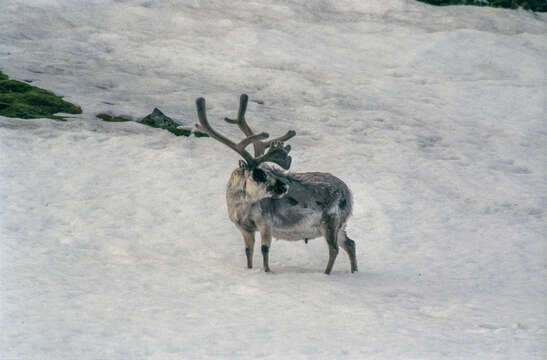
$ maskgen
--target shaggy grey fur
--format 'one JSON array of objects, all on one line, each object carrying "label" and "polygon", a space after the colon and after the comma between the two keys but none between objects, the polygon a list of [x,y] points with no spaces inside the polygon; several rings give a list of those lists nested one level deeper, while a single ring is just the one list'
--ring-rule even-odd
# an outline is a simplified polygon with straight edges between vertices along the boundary
[{"label": "shaggy grey fur", "polygon": [[[329,246],[329,262],[325,272],[330,273],[340,246],[347,251],[350,258],[352,272],[357,271],[357,264],[355,256],[355,244],[345,233],[345,224],[351,214],[353,202],[351,192],[345,183],[331,174],[315,172],[303,173],[286,173],[264,163],[259,167],[266,173],[267,179],[263,187],[258,187],[251,174],[252,170],[242,167],[234,170],[228,184],[226,197],[230,218],[242,233],[245,240],[248,266],[252,268],[252,248],[254,244],[254,233],[258,230],[261,234],[263,254],[269,248],[272,236],[283,240],[306,240],[324,236]],[[273,192],[268,186],[278,182],[284,184],[288,190],[281,194]],[[265,272],[270,270],[265,258]]]}]

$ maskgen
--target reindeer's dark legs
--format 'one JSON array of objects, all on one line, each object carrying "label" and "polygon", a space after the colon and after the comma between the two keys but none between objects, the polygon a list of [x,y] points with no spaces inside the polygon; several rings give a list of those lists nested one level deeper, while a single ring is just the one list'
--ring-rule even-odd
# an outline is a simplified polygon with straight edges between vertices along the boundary
[{"label": "reindeer's dark legs", "polygon": [[339,251],[337,240],[338,231],[336,221],[335,219],[327,219],[324,226],[324,236],[327,242],[329,249],[329,258],[327,266],[325,270],[325,274],[330,274]]},{"label": "reindeer's dark legs", "polygon": [[341,245],[343,249],[347,252],[350,261],[351,267],[351,271],[352,273],[358,271],[356,256],[356,249],[355,242],[347,236],[347,235],[343,229],[339,233],[339,238],[342,240]]},{"label": "reindeer's dark legs", "polygon": [[271,271],[269,267],[269,246],[265,245],[262,245],[261,248],[263,256],[263,264],[264,270],[265,272],[269,272]]},{"label": "reindeer's dark legs", "polygon": [[241,232],[243,236],[245,244],[245,250],[247,261],[247,266],[250,270],[251,269],[253,265],[253,253],[255,240],[255,236],[254,232],[249,232],[242,229],[240,229]]},{"label": "reindeer's dark legs", "polygon": [[247,261],[247,268],[251,269],[253,265],[252,263],[253,257],[253,248],[246,247],[245,250]]},{"label": "reindeer's dark legs", "polygon": [[266,272],[270,272],[269,263],[269,250],[271,243],[271,238],[272,238],[270,229],[262,229],[264,230],[260,230],[261,236],[261,245],[262,243],[261,249],[263,257],[263,263],[264,271]]}]

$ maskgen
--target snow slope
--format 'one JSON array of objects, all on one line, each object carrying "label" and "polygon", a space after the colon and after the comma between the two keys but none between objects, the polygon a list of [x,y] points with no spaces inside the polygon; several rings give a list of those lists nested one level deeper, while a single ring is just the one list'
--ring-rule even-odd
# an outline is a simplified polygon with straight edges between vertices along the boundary
[{"label": "snow slope", "polygon": [[[521,11],[468,7],[433,7],[407,0],[283,1],[3,0],[0,15],[0,69],[13,78],[32,80],[82,106],[85,113],[68,121],[0,119],[0,359],[10,359],[541,359],[546,357],[547,279],[547,130],[546,125],[547,15]],[[219,119],[235,115],[241,92],[251,95],[247,117],[253,126],[277,136],[294,127],[292,171],[328,171],[345,180],[354,192],[355,208],[347,233],[356,240],[360,273],[350,274],[348,258],[341,251],[331,277],[323,274],[329,252],[323,239],[306,244],[274,241],[271,252],[272,274],[246,269],[242,238],[226,216],[224,186],[239,157],[211,139],[184,138],[134,123],[110,124],[95,119],[96,112],[110,112],[140,118],[157,106],[168,115],[188,124],[196,122],[194,98],[205,95],[211,122],[234,138],[241,135]]]}]

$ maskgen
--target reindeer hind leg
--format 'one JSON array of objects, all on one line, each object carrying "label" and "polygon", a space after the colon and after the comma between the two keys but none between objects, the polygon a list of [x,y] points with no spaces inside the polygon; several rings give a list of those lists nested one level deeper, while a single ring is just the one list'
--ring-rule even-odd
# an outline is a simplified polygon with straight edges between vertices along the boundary
[{"label": "reindeer hind leg", "polygon": [[341,245],[348,255],[350,261],[351,269],[352,274],[358,270],[356,256],[356,248],[355,241],[354,241],[348,237],[345,231],[346,230],[341,229],[339,233],[339,237],[341,241],[342,239]]},{"label": "reindeer hind leg", "polygon": [[330,274],[339,251],[338,243],[337,239],[338,235],[338,232],[336,228],[336,220],[331,218],[326,221],[324,228],[324,236],[327,242],[329,250],[329,258],[327,266],[325,270],[325,274]]}]

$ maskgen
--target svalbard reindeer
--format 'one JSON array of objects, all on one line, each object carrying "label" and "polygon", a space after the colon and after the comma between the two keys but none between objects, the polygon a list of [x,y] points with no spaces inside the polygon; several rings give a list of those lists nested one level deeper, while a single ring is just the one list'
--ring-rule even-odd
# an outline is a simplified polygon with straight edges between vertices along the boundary
[{"label": "svalbard reindeer", "polygon": [[[325,273],[330,274],[341,245],[347,253],[351,264],[351,272],[357,271],[357,267],[355,242],[348,237],[345,230],[346,223],[352,211],[352,198],[350,190],[345,183],[331,174],[318,172],[290,173],[265,163],[275,163],[285,170],[289,169],[291,163],[290,146],[283,143],[295,135],[293,130],[288,131],[285,135],[268,141],[262,141],[270,136],[264,132],[256,134],[251,130],[245,119],[248,96],[244,94],[240,97],[238,118],[234,120],[225,118],[228,123],[235,124],[242,130],[246,137],[237,144],[212,128],[207,120],[205,98],[197,98],[196,103],[200,130],[205,132],[211,137],[239,153],[243,160],[238,168],[234,170],[228,182],[226,197],[229,217],[243,235],[248,269],[253,267],[253,253],[256,231],[260,232],[264,271],[269,272],[269,251],[272,237],[288,240],[308,240],[322,236],[326,239],[329,250],[329,258]],[[245,148],[251,143],[254,147],[254,157]]]}]

